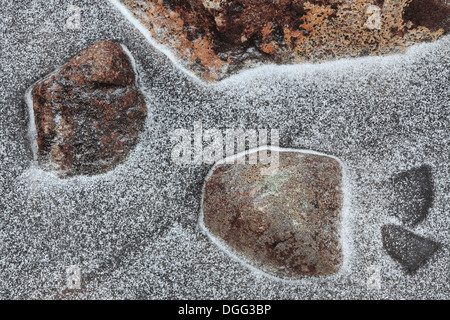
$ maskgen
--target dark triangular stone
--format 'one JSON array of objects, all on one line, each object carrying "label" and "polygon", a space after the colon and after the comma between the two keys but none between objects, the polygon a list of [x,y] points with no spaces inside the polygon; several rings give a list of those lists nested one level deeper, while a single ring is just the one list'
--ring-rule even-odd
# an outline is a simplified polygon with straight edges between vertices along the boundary
[{"label": "dark triangular stone", "polygon": [[393,201],[392,206],[393,214],[403,223],[410,226],[414,226],[425,219],[432,204],[433,200],[433,185],[431,171],[430,167],[425,165],[423,166],[399,173],[392,178],[393,188]]},{"label": "dark triangular stone", "polygon": [[409,231],[402,227],[390,224],[392,225],[386,225],[382,227],[382,235],[383,245],[388,254],[395,260],[399,262],[407,271],[412,272],[418,269],[427,259],[431,257],[438,248],[439,244],[431,240],[424,238]]}]

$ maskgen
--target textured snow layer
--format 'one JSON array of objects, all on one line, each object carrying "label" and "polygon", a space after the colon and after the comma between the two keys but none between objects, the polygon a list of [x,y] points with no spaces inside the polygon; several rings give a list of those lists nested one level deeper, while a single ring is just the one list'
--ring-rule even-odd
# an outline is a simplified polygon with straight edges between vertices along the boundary
[{"label": "textured snow layer", "polygon": [[[269,66],[244,72],[214,85],[204,84],[182,70],[149,42],[129,20],[108,1],[72,1],[82,9],[81,30],[67,30],[64,23],[68,17],[66,1],[34,1],[30,4],[5,0],[0,11],[1,46],[0,93],[0,298],[235,298],[288,299],[349,298],[449,298],[450,232],[450,137],[449,133],[450,121],[450,36],[433,43],[411,47],[405,55],[344,60],[315,65]],[[202,121],[204,129],[267,128],[280,129],[280,147],[311,150],[337,156],[345,166],[351,197],[348,212],[351,227],[352,259],[343,273],[331,278],[309,278],[292,283],[270,278],[243,265],[218,248],[199,227],[198,222],[204,180],[212,165],[174,165],[171,160],[171,133],[178,128],[193,130],[194,121]],[[61,180],[33,166],[33,154],[28,137],[29,116],[25,96],[29,87],[65,63],[75,54],[104,38],[126,45],[135,60],[140,85],[146,93],[150,114],[138,145],[126,162],[107,174]],[[432,169],[435,188],[435,198],[429,216],[411,231],[439,242],[442,246],[426,265],[413,274],[407,274],[382,249],[381,226],[387,223],[401,224],[389,211],[390,183],[385,183],[394,173],[427,163]],[[65,292],[66,267],[77,264],[81,269],[82,291]],[[367,268],[373,264],[381,268],[381,290],[367,289]]]}]

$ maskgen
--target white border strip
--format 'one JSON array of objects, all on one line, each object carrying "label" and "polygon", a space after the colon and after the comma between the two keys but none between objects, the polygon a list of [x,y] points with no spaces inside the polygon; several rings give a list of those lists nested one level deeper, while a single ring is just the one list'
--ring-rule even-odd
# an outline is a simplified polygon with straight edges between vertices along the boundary
[{"label": "white border strip", "polygon": [[[350,263],[352,259],[353,245],[352,241],[350,211],[351,195],[346,167],[340,159],[334,156],[310,150],[285,148],[269,146],[264,146],[253,149],[244,151],[232,156],[222,159],[212,166],[203,183],[200,212],[198,219],[198,224],[200,228],[214,244],[218,246],[223,251],[229,255],[232,259],[245,266],[256,274],[264,276],[273,280],[289,283],[297,284],[312,281],[319,279],[330,280],[335,280],[344,275],[350,272]],[[210,178],[218,165],[225,164],[228,160],[244,156],[251,153],[257,152],[263,150],[267,150],[281,152],[290,152],[311,154],[328,157],[337,161],[340,165],[342,169],[342,183],[343,199],[341,229],[341,242],[343,253],[343,263],[338,273],[328,276],[306,276],[296,279],[288,279],[275,276],[254,266],[250,260],[245,257],[238,254],[232,249],[221,239],[210,233],[204,222],[203,204],[204,202],[204,193],[206,185],[206,181]]]}]

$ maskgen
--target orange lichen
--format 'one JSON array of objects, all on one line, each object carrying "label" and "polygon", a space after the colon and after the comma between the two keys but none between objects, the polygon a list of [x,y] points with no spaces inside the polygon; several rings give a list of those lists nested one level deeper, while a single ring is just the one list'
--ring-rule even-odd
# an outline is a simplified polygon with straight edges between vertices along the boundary
[{"label": "orange lichen", "polygon": [[[189,69],[205,80],[219,80],[241,68],[251,66],[253,62],[263,61],[282,63],[297,63],[303,61],[317,62],[342,57],[351,57],[402,52],[404,48],[414,43],[426,41],[434,41],[448,29],[448,23],[438,20],[434,28],[429,26],[433,21],[432,17],[427,17],[423,8],[445,20],[445,12],[450,13],[449,6],[437,0],[400,0],[258,0],[192,0],[188,1],[176,0],[121,0],[147,27],[156,40],[169,46],[185,65]],[[260,55],[249,55],[247,49],[254,47]],[[416,23],[426,21],[427,26]],[[406,11],[411,3],[415,6]],[[413,20],[405,20],[406,16]]]},{"label": "orange lichen", "polygon": [[176,49],[177,56],[187,63],[187,67],[194,71],[200,76],[210,80],[217,80],[218,75],[225,62],[219,59],[218,55],[213,51],[214,42],[210,34],[192,39],[192,32],[188,31],[196,26],[190,26],[185,23],[181,14],[165,7],[162,0],[152,1],[145,1],[125,0],[124,2],[147,26],[152,36],[159,41]]},{"label": "orange lichen", "polygon": [[[368,7],[374,5],[375,1],[357,0],[342,4],[341,10],[337,9],[333,19],[322,18],[327,14],[332,15],[328,6],[310,5],[304,7],[308,10],[305,18],[306,22],[302,25],[305,30],[310,31],[307,37],[300,36],[296,42],[295,52],[297,61],[307,60],[320,61],[331,59],[337,57],[353,57],[370,54],[375,55],[403,51],[405,47],[413,42],[419,42],[433,40],[443,34],[443,29],[433,32],[423,26],[410,30],[406,28],[402,13],[411,0],[385,0],[381,12],[379,24],[380,28],[371,29],[366,25],[370,16],[367,12]],[[321,20],[317,23],[309,18],[316,16],[309,12],[322,12]]]},{"label": "orange lichen", "polygon": [[274,54],[278,46],[275,41],[271,41],[270,43],[264,43],[261,48],[262,51],[269,54]]},{"label": "orange lichen", "polygon": [[335,11],[329,5],[325,6],[313,5],[308,2],[304,4],[304,9],[308,12],[302,17],[303,23],[298,26],[313,35],[317,33],[316,26],[319,26],[325,23],[329,18]]},{"label": "orange lichen", "polygon": [[195,40],[192,55],[192,59],[199,59],[199,64],[203,65],[205,69],[203,75],[207,78],[211,79],[215,79],[217,73],[220,69],[222,67],[223,63],[214,52],[211,45],[210,40],[209,42],[207,37],[203,37],[203,38]]}]

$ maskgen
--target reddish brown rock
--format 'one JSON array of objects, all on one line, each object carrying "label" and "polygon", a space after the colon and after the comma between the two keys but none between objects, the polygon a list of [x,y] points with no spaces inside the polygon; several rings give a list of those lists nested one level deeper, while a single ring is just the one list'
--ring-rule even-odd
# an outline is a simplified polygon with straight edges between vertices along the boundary
[{"label": "reddish brown rock", "polygon": [[143,128],[147,112],[144,96],[135,84],[135,73],[129,58],[120,45],[109,41],[102,41],[76,55],[56,74],[36,85],[32,91],[33,106],[38,143],[38,158],[40,166],[45,170],[56,171],[61,178],[81,174],[92,175],[106,172],[125,159],[127,155],[137,142],[139,133]]},{"label": "reddish brown rock", "polygon": [[240,70],[264,63],[299,63],[305,61],[318,62],[333,59],[401,52],[406,47],[412,44],[425,41],[433,41],[449,30],[450,6],[442,0],[234,0],[121,0],[148,28],[151,34],[156,40],[168,45],[181,60],[184,65],[202,78],[208,80],[219,80]]},{"label": "reddish brown rock", "polygon": [[330,275],[339,271],[343,261],[340,231],[343,201],[342,180],[342,169],[338,161],[330,157],[304,153],[290,152],[279,152],[279,169],[268,175],[262,175],[261,169],[268,166],[260,164],[218,164],[205,184],[203,208],[203,223],[212,235],[221,239],[239,256],[243,257],[255,266],[273,275],[291,279],[307,275]]}]

